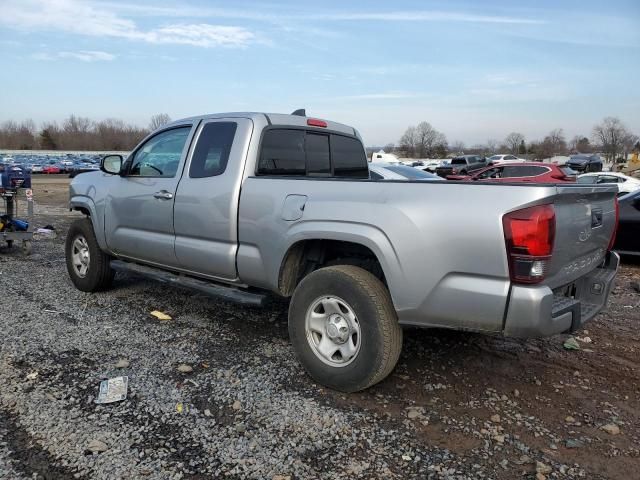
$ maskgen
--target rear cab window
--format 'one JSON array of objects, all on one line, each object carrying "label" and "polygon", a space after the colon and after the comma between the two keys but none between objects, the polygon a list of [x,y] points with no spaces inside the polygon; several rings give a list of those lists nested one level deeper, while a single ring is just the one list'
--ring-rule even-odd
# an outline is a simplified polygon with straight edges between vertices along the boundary
[{"label": "rear cab window", "polygon": [[263,135],[257,170],[257,175],[312,176],[339,177],[369,179],[368,163],[362,143],[356,138],[329,132],[313,131],[305,129],[283,128],[268,128]]}]

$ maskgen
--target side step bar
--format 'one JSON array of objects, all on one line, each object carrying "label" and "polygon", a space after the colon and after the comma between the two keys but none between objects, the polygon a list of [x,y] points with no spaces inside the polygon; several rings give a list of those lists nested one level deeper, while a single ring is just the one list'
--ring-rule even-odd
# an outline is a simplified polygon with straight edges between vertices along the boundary
[{"label": "side step bar", "polygon": [[266,294],[247,292],[236,288],[213,283],[180,274],[175,273],[152,267],[118,260],[113,260],[109,263],[113,269],[117,271],[131,273],[149,278],[165,283],[188,289],[196,290],[203,293],[220,299],[245,305],[256,306],[262,307],[267,303],[268,297]]}]

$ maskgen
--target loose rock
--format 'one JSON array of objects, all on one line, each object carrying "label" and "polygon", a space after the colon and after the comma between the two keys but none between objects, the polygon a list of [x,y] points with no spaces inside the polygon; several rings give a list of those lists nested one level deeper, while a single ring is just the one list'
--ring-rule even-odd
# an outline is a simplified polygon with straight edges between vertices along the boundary
[{"label": "loose rock", "polygon": [[109,448],[107,444],[101,440],[93,439],[88,444],[86,450],[87,450],[93,453],[101,453],[107,451]]},{"label": "loose rock", "polygon": [[537,461],[536,464],[536,472],[544,475],[548,474],[552,472],[552,467],[543,463],[544,462]]},{"label": "loose rock", "polygon": [[127,368],[130,366],[130,362],[126,359],[121,359],[115,364],[115,368],[122,369]]},{"label": "loose rock", "polygon": [[620,432],[620,428],[615,424],[611,423],[605,425],[601,427],[602,430],[610,434],[611,435],[618,435]]}]

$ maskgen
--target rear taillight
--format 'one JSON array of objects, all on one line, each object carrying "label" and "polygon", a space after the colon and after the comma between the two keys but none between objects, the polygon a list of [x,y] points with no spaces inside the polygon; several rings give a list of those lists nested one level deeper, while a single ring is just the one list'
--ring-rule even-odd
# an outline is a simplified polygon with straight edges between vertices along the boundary
[{"label": "rear taillight", "polygon": [[608,247],[608,250],[612,250],[613,247],[616,239],[616,237],[619,221],[619,204],[617,196],[615,199],[615,223]]},{"label": "rear taillight", "polygon": [[547,272],[548,262],[552,254],[555,236],[555,213],[553,205],[548,204],[528,208],[508,213],[503,218],[503,226],[510,272],[510,277],[513,282],[532,284],[541,282],[545,277]]},{"label": "rear taillight", "polygon": [[452,174],[456,174],[458,173],[458,169],[454,168],[452,168]]}]

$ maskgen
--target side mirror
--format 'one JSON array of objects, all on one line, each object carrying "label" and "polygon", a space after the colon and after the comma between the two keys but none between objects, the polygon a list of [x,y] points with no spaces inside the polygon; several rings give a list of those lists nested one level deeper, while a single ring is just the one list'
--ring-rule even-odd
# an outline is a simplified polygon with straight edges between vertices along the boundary
[{"label": "side mirror", "polygon": [[123,156],[118,154],[104,156],[101,160],[100,166],[100,170],[105,173],[115,175],[119,175],[122,167],[123,161]]}]

